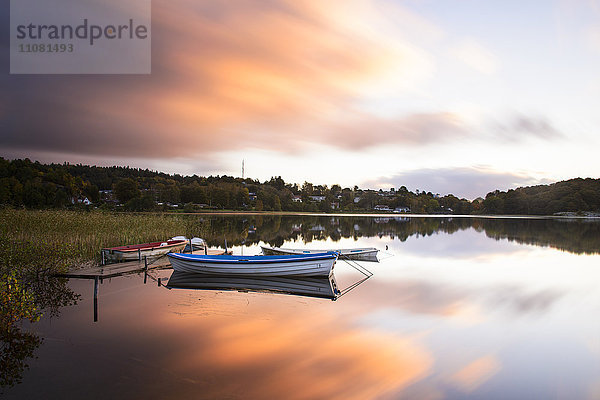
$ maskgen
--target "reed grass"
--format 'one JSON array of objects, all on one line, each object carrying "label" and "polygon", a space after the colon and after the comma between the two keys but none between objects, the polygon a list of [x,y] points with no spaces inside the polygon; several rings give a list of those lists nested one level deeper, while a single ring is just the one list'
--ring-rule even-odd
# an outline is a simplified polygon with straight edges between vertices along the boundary
[{"label": "reed grass", "polygon": [[200,215],[155,214],[113,213],[97,211],[38,210],[2,209],[0,213],[0,266],[10,269],[27,267],[48,268],[64,271],[86,263],[98,264],[100,260],[100,248],[164,240],[182,234],[188,237],[198,236],[202,237],[206,231],[206,224]]}]

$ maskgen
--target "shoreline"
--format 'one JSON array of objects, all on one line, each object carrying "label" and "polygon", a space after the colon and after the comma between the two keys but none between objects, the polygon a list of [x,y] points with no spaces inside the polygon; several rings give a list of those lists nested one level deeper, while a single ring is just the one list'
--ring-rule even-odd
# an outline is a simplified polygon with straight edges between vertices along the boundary
[{"label": "shoreline", "polygon": [[[123,213],[144,214],[158,214],[181,215],[279,215],[302,216],[325,216],[341,217],[345,216],[364,217],[392,217],[396,218],[400,217],[413,218],[486,218],[493,219],[495,218],[508,219],[596,219],[600,220],[600,214],[587,216],[577,215],[510,215],[500,214],[496,215],[490,214],[425,214],[399,213],[376,213],[360,212],[356,213],[348,212],[327,213],[317,212],[274,211],[248,211],[223,210],[219,211],[189,212],[125,212]],[[121,211],[116,212],[121,213]]]}]

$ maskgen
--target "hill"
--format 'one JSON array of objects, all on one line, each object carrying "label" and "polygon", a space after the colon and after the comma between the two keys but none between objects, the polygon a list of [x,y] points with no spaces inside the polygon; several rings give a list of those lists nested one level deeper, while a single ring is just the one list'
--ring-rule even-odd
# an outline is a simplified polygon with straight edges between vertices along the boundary
[{"label": "hill", "polygon": [[43,164],[28,160],[6,160],[0,157],[0,205],[5,206],[33,208],[52,208],[79,207],[90,204],[110,210],[152,211],[182,209],[189,211],[216,209],[245,210],[249,211],[358,212],[433,214],[550,215],[558,213],[600,213],[600,179],[584,179],[578,178],[552,184],[518,188],[503,192],[498,190],[488,193],[486,198],[472,201],[449,194],[444,196],[417,190],[413,193],[404,186],[386,191],[322,185],[286,183],[280,176],[264,182],[227,176],[186,176],[126,167],[101,167],[76,164]]},{"label": "hill", "polygon": [[583,178],[577,178],[551,184],[517,188],[505,192],[497,191],[488,193],[483,203],[483,212],[489,214],[502,214],[511,215],[515,214],[536,215],[551,215],[559,213],[569,213],[600,212],[600,179]]}]

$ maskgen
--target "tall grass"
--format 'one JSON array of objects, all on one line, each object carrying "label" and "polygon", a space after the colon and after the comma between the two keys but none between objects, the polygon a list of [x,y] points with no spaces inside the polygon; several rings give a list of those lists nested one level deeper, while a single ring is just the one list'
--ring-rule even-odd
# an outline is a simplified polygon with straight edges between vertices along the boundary
[{"label": "tall grass", "polygon": [[206,230],[204,221],[200,216],[168,214],[140,214],[50,210],[25,210],[3,209],[0,212],[0,266],[11,269],[21,267],[51,268],[57,270],[65,270],[86,263],[98,263],[100,259],[100,249],[105,247],[165,240],[176,235],[197,236],[202,237]]}]

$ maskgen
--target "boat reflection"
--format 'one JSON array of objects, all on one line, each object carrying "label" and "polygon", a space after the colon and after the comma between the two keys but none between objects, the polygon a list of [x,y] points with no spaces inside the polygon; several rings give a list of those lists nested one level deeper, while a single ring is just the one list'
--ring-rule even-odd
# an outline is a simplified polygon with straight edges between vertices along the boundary
[{"label": "boat reflection", "polygon": [[336,300],[343,292],[339,289],[334,275],[332,274],[328,277],[290,277],[268,276],[258,277],[215,275],[211,275],[173,271],[166,288],[175,289],[186,289],[219,290],[247,292],[276,293]]}]

